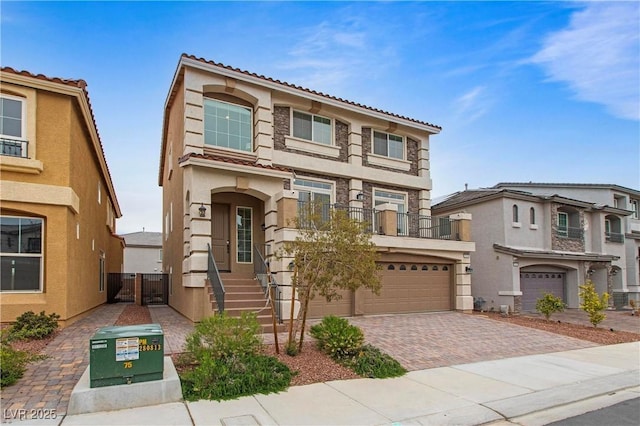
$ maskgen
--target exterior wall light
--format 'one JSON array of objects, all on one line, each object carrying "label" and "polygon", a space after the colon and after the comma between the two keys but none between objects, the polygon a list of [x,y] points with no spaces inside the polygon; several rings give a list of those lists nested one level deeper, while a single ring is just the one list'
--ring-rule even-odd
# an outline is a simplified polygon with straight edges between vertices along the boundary
[{"label": "exterior wall light", "polygon": [[363,201],[364,199],[364,193],[360,192],[356,195],[356,200],[359,201]]},{"label": "exterior wall light", "polygon": [[513,267],[519,267],[519,262],[517,261],[513,261]]},{"label": "exterior wall light", "polygon": [[205,217],[206,215],[206,208],[202,202],[201,205],[198,209],[200,218],[201,217]]},{"label": "exterior wall light", "polygon": [[587,272],[587,273],[590,277],[595,271],[594,269],[588,269]]},{"label": "exterior wall light", "polygon": [[474,272],[473,271],[472,267],[468,266],[465,267],[465,272],[470,274],[470,273]]}]

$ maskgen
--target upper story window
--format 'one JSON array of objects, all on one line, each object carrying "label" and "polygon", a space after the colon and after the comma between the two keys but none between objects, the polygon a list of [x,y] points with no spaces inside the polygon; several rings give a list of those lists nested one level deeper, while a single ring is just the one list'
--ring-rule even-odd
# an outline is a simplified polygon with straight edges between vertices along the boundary
[{"label": "upper story window", "polygon": [[402,136],[375,131],[373,133],[373,154],[379,155],[397,159],[404,160],[404,140]]},{"label": "upper story window", "polygon": [[0,96],[0,154],[5,155],[19,157],[27,157],[27,145],[25,131],[25,115],[26,103],[24,99],[17,97],[6,95]]},{"label": "upper story window", "polygon": [[640,209],[639,211],[640,206],[640,202],[637,200],[631,200],[631,210],[633,211],[632,218],[635,219],[640,219]]},{"label": "upper story window", "polygon": [[530,223],[531,225],[535,225],[536,223],[536,218],[535,209],[536,208],[532,207],[530,209]]},{"label": "upper story window", "polygon": [[560,209],[557,214],[557,236],[573,239],[583,239],[583,229],[580,222],[580,215],[578,211],[572,208],[563,206]]},{"label": "upper story window", "polygon": [[1,237],[0,250],[1,291],[41,291],[43,239],[43,220],[39,218],[0,216],[0,233]]},{"label": "upper story window", "polygon": [[250,108],[217,100],[209,99],[204,99],[204,130],[205,134],[204,139],[205,144],[225,148],[248,152],[252,152],[252,111]]},{"label": "upper story window", "polygon": [[299,138],[327,145],[332,145],[332,126],[331,119],[313,114],[309,114],[297,111],[293,111],[293,136]]},{"label": "upper story window", "polygon": [[605,238],[607,242],[624,243],[624,236],[622,232],[622,224],[620,218],[614,215],[607,215],[605,218]]},{"label": "upper story window", "polygon": [[515,203],[512,208],[512,221],[515,223],[519,222],[519,212],[518,207]]}]

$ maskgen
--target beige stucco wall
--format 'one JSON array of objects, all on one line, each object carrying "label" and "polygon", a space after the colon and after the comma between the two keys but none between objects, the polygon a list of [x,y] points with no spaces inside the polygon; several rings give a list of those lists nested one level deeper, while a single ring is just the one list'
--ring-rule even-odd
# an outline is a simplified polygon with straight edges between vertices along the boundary
[{"label": "beige stucco wall", "polygon": [[[23,173],[15,171],[2,171],[3,186],[12,189],[6,193],[13,199],[8,201],[2,193],[2,215],[30,215],[44,218],[44,246],[43,291],[39,293],[1,293],[2,300],[1,321],[11,321],[26,310],[53,312],[59,314],[63,325],[78,318],[83,314],[106,301],[106,276],[104,291],[99,290],[99,260],[101,250],[105,257],[105,272],[120,272],[122,263],[122,241],[113,235],[107,225],[110,205],[107,188],[86,124],[75,97],[50,92],[38,89],[34,97],[37,143],[36,160],[43,164],[42,173]],[[98,204],[98,181],[101,187],[101,202]],[[28,190],[17,191],[20,187]]]}]

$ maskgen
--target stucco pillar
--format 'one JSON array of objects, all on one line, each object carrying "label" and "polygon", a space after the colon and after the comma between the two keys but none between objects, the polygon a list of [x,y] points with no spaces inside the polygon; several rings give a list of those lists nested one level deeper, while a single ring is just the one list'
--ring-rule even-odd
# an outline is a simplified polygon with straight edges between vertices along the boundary
[{"label": "stucco pillar", "polygon": [[276,196],[277,214],[277,229],[288,228],[296,228],[295,220],[297,216],[298,200],[298,192],[294,190],[286,190]]},{"label": "stucco pillar", "polygon": [[472,215],[469,213],[457,213],[449,216],[450,219],[457,221],[458,225],[458,240],[463,241],[472,241],[471,230],[471,225]]},{"label": "stucco pillar", "polygon": [[470,261],[470,257],[464,258],[456,262],[455,269],[455,309],[464,312],[471,312],[473,309],[473,299],[471,291],[471,280]]},{"label": "stucco pillar", "polygon": [[377,210],[380,211],[380,221],[379,226],[382,230],[383,235],[393,236],[397,236],[398,228],[398,224],[397,205],[389,203],[385,203],[376,207]]}]

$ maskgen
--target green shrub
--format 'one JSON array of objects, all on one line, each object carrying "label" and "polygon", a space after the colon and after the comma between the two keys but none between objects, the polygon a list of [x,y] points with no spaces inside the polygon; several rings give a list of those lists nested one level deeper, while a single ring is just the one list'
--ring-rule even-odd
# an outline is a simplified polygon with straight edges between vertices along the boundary
[{"label": "green shrub", "polygon": [[544,315],[547,321],[548,321],[553,313],[560,312],[564,311],[565,305],[561,298],[555,296],[551,293],[545,293],[542,298],[536,300],[536,310]]},{"label": "green shrub", "polygon": [[371,345],[363,345],[353,357],[345,359],[343,364],[359,375],[364,377],[375,378],[382,378],[397,377],[406,374],[406,369],[400,365],[400,363],[390,356]]},{"label": "green shrub", "polygon": [[349,324],[346,319],[330,315],[325,317],[319,324],[313,325],[310,329],[311,336],[317,339],[318,347],[334,359],[340,359],[354,355],[364,342],[364,335],[359,327]]},{"label": "green shrub", "polygon": [[260,393],[264,394],[283,391],[289,386],[292,375],[290,369],[275,358],[263,355],[244,355],[221,358],[217,358],[210,356],[205,356],[196,368],[183,374],[181,379],[183,395],[186,400],[192,401],[200,399],[217,400],[226,400]]},{"label": "green shrub", "polygon": [[30,360],[29,354],[23,351],[19,351],[12,348],[5,340],[0,342],[0,389],[13,384],[22,377],[26,369],[26,366]]},{"label": "green shrub", "polygon": [[289,356],[297,356],[299,353],[299,349],[298,342],[294,340],[293,340],[286,342],[285,349],[285,353]]},{"label": "green shrub", "polygon": [[14,339],[18,340],[35,338],[36,339],[41,339],[53,333],[58,327],[58,320],[60,316],[54,313],[47,315],[42,311],[37,315],[32,311],[28,311],[19,316],[10,329],[9,334],[9,339]]},{"label": "green shrub", "polygon": [[240,317],[229,317],[226,313],[218,314],[204,319],[196,325],[195,329],[186,339],[186,350],[191,353],[197,362],[201,362],[206,358],[225,358],[256,354],[262,350],[261,331],[261,327],[257,320],[257,315],[253,313],[243,312]]},{"label": "green shrub", "polygon": [[582,300],[580,308],[584,310],[589,316],[590,321],[593,325],[595,327],[607,317],[603,312],[608,306],[609,293],[605,293],[599,296],[595,289],[594,285],[589,279],[585,284],[580,286],[579,296]]}]

